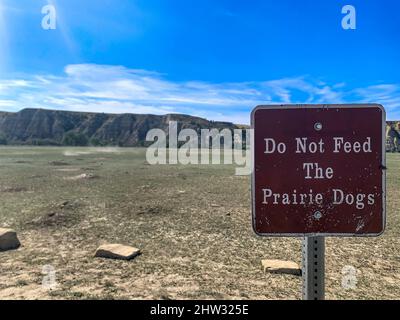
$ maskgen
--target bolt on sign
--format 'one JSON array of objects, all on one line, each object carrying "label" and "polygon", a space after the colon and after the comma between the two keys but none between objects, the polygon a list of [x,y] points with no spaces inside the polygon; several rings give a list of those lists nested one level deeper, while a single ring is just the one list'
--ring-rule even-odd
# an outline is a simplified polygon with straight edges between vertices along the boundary
[{"label": "bolt on sign", "polygon": [[253,227],[255,232],[260,235],[271,236],[377,236],[383,233],[386,224],[385,213],[385,125],[386,117],[384,108],[380,105],[372,104],[354,105],[291,105],[259,106],[252,111],[252,127],[254,129],[253,156],[252,197]]}]

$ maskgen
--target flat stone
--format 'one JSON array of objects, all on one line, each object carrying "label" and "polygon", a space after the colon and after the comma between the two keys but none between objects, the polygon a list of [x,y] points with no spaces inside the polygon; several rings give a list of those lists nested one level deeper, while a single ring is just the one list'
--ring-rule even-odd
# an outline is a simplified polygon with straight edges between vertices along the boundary
[{"label": "flat stone", "polygon": [[17,234],[14,230],[10,229],[0,228],[0,251],[4,251],[16,249],[20,246],[20,243],[18,239]]},{"label": "flat stone", "polygon": [[104,244],[106,245],[102,245],[96,250],[95,257],[105,258],[112,259],[129,260],[134,258],[135,257],[140,254],[140,249],[138,249],[133,247],[120,244]]},{"label": "flat stone", "polygon": [[273,260],[262,260],[262,264],[264,272],[275,273],[284,274],[288,274],[300,276],[302,272],[301,269],[297,263],[291,261]]}]

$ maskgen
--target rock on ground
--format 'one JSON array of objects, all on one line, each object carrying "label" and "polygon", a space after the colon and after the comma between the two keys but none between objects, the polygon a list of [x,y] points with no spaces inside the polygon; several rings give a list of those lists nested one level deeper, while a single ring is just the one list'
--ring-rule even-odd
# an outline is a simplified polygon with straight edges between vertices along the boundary
[{"label": "rock on ground", "polygon": [[103,258],[114,259],[128,260],[132,259],[138,255],[140,254],[140,250],[136,248],[120,244],[106,244],[101,246],[96,250],[95,257],[99,257]]},{"label": "rock on ground", "polygon": [[289,261],[275,260],[262,260],[262,264],[264,272],[277,273],[286,274],[290,274],[300,276],[301,274],[301,269],[297,263]]},{"label": "rock on ground", "polygon": [[17,235],[15,231],[11,229],[8,229],[0,228],[0,251],[3,251],[17,249],[20,245]]}]

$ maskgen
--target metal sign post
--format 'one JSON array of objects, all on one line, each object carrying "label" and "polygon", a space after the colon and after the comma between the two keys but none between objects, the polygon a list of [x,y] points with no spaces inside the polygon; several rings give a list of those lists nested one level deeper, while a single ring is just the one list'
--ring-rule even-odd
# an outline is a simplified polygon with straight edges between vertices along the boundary
[{"label": "metal sign post", "polygon": [[320,236],[312,237],[304,237],[302,245],[302,271],[303,285],[302,290],[303,296],[303,300],[324,300],[325,298],[325,238]]}]

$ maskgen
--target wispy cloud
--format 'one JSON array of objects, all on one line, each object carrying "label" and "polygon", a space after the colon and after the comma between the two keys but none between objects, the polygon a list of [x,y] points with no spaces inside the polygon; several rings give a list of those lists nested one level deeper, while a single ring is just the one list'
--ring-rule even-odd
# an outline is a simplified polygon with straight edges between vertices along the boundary
[{"label": "wispy cloud", "polygon": [[369,86],[365,88],[360,88],[353,90],[354,96],[361,102],[375,101],[380,103],[385,106],[387,112],[391,120],[396,120],[400,119],[400,84],[380,84],[376,85]]},{"label": "wispy cloud", "polygon": [[257,82],[214,83],[199,81],[180,82],[168,80],[168,76],[155,72],[137,69],[131,69],[121,66],[85,64],[66,65],[63,75],[29,75],[11,79],[0,80],[0,106],[3,110],[14,111],[27,107],[96,112],[123,113],[151,113],[155,114],[178,113],[186,113],[215,120],[221,120],[242,123],[249,123],[249,111],[258,104],[287,103],[328,103],[369,102],[382,103],[387,109],[389,118],[400,118],[400,84],[375,84],[362,88],[352,88],[343,83],[330,84],[310,77],[296,77]]}]

